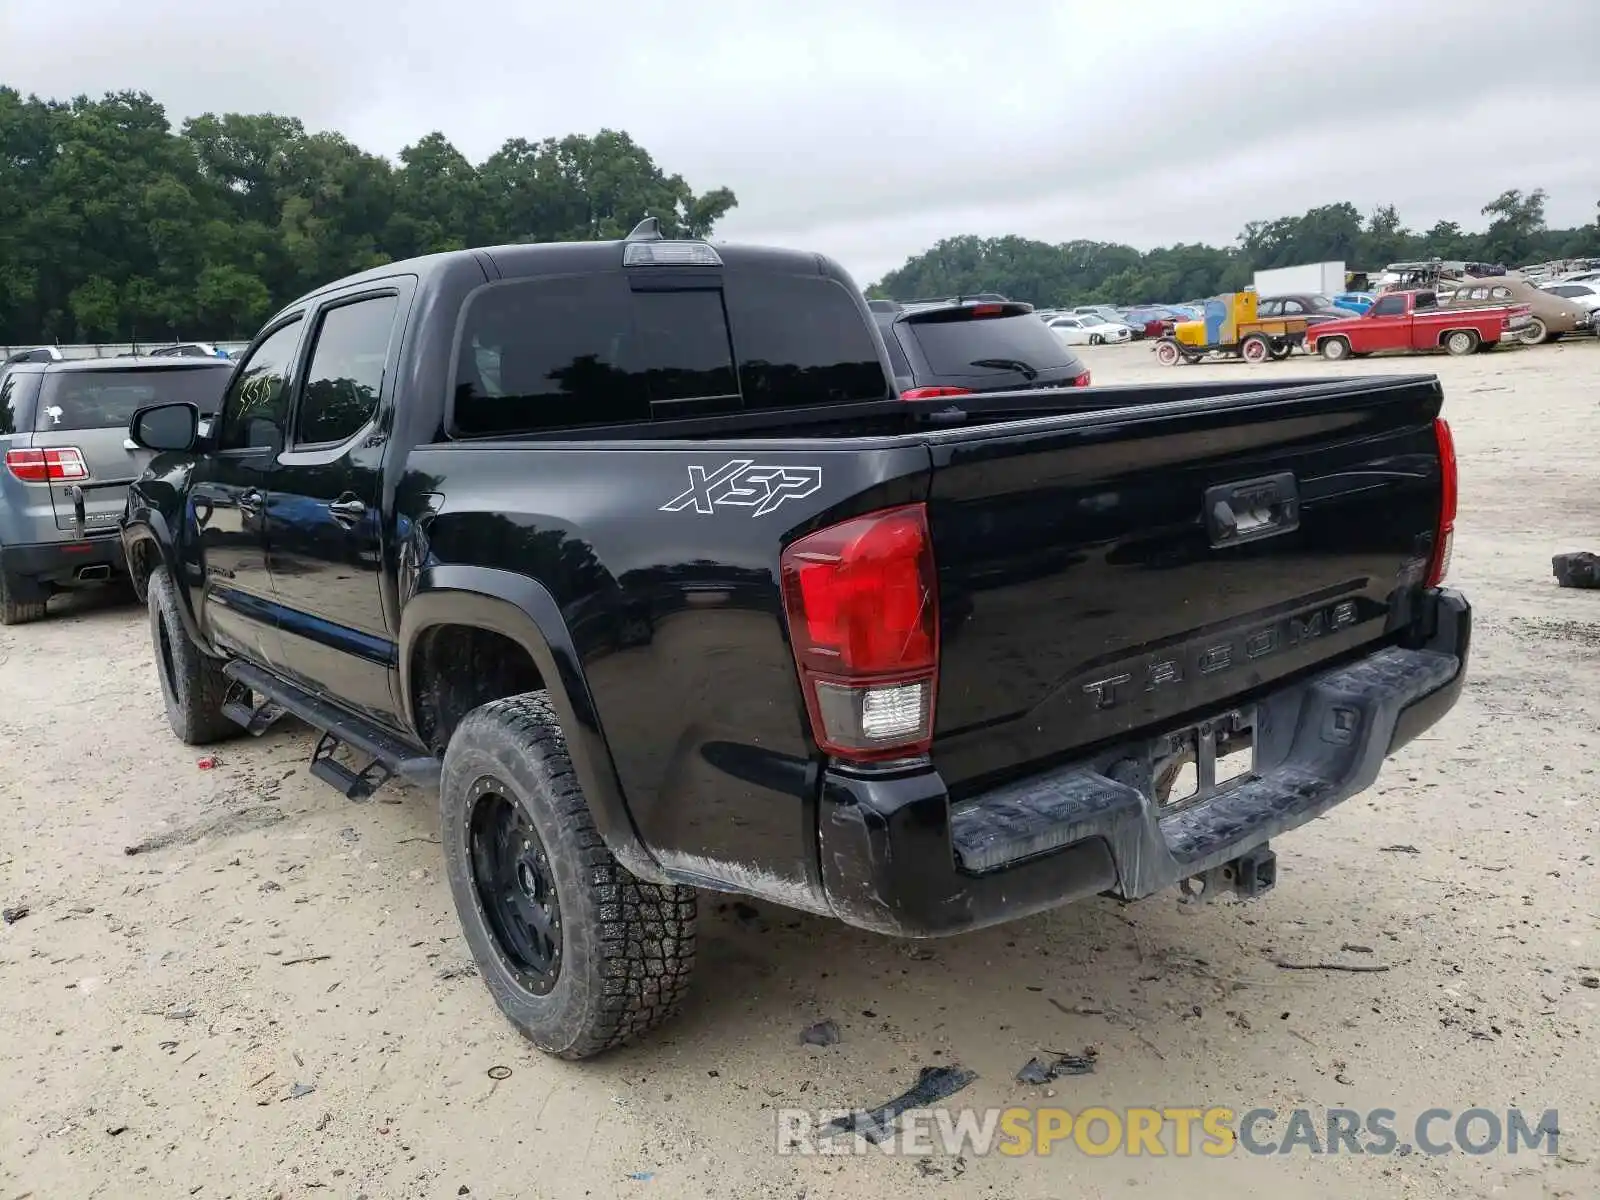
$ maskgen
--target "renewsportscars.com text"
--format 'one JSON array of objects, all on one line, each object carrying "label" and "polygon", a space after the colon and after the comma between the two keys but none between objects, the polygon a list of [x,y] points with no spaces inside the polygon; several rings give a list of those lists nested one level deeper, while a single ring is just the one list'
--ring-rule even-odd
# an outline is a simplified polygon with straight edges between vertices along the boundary
[{"label": "renewsportscars.com text", "polygon": [[1556,1111],[1432,1108],[1405,1119],[1392,1109],[1250,1109],[1175,1107],[1100,1108],[910,1109],[887,1123],[876,1123],[872,1114],[862,1111],[777,1109],[777,1150],[780,1155],[991,1155],[1018,1156],[1069,1153],[1100,1157],[1122,1154],[1131,1156],[1332,1155],[1558,1154],[1560,1129]]}]

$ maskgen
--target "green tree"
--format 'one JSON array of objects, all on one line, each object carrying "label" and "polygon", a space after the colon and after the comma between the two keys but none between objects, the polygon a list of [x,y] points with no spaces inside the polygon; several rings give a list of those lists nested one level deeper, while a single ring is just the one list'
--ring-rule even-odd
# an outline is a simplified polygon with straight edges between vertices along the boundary
[{"label": "green tree", "polygon": [[299,120],[273,114],[202,113],[174,132],[161,105],[141,91],[54,102],[0,87],[0,344],[42,342],[92,336],[105,339],[222,338],[248,336],[271,309],[332,279],[411,255],[471,245],[619,236],[645,215],[657,215],[668,233],[706,236],[736,202],[726,187],[696,195],[680,176],[667,173],[624,131],[510,142],[481,166],[471,163],[440,133],[430,133],[402,151],[397,163],[362,150],[335,132],[308,132]]}]

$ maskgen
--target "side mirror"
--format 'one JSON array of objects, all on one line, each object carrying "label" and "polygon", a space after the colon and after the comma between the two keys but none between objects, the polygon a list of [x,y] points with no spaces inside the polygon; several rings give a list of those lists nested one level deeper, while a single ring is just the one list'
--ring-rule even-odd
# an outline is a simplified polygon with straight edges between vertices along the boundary
[{"label": "side mirror", "polygon": [[199,439],[200,414],[196,405],[186,402],[170,402],[136,410],[130,422],[129,437],[137,446],[153,451],[187,451],[193,449]]}]

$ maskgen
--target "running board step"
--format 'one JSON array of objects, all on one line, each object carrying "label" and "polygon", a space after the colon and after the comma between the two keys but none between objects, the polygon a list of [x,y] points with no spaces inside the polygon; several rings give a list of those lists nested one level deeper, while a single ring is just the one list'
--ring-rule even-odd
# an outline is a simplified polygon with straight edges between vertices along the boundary
[{"label": "running board step", "polygon": [[360,802],[367,800],[392,777],[392,772],[375,758],[358,773],[332,757],[342,742],[331,733],[324,732],[313,752],[309,769],[311,774],[329,784],[351,801]]},{"label": "running board step", "polygon": [[241,726],[252,736],[259,737],[288,711],[282,705],[270,698],[256,705],[252,689],[248,685],[232,679],[222,707],[222,714]]},{"label": "running board step", "polygon": [[[237,684],[252,691],[325,734],[312,758],[311,773],[336,787],[343,794],[350,796],[350,780],[375,779],[374,768],[381,768],[382,777],[372,784],[372,791],[393,776],[420,786],[438,787],[441,765],[438,759],[403,741],[399,736],[331,702],[252,664],[234,659],[224,669],[224,674]],[[372,765],[359,774],[328,756],[339,743],[372,760]],[[333,744],[324,747],[330,737]]]}]

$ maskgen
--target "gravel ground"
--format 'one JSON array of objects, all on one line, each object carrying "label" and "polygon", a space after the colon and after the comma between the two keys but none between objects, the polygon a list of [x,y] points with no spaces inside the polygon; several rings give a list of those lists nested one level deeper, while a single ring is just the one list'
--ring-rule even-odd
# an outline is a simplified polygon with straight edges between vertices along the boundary
[{"label": "gravel ground", "polygon": [[[433,799],[396,788],[353,806],[305,773],[312,737],[298,726],[223,747],[209,770],[165,728],[143,612],[104,596],[59,603],[48,623],[0,631],[1,902],[31,910],[0,934],[0,1200],[92,1197],[852,1197],[924,1195],[1036,1198],[1128,1195],[1586,1197],[1600,1194],[1597,1034],[1600,892],[1593,747],[1600,738],[1600,594],[1556,588],[1549,555],[1600,546],[1600,496],[1594,472],[1600,343],[1590,341],[1462,359],[1355,362],[1340,372],[1438,371],[1461,455],[1462,505],[1452,578],[1476,604],[1474,656],[1466,696],[1446,721],[1398,755],[1372,791],[1279,842],[1280,887],[1263,901],[1183,908],[1168,894],[1129,908],[1099,901],[918,949],[773,907],[704,902],[699,985],[683,1017],[646,1043],[583,1066],[550,1061],[524,1048],[471,973],[440,871]],[[960,1103],[1392,1108],[1406,1119],[1431,1107],[1559,1110],[1558,1155],[1090,1157],[1068,1146],[1048,1157],[794,1158],[775,1154],[774,1107],[875,1105],[907,1088],[922,1067],[955,1063],[979,1073]],[[1098,1051],[1095,1072],[1039,1087],[1013,1081],[1032,1054],[1088,1046]],[[1143,346],[1087,351],[1099,383],[1167,379]],[[1322,362],[1177,368],[1195,376],[1335,374]],[[1272,957],[1386,966],[1369,973],[1277,970]],[[839,1023],[840,1045],[802,1047],[798,1031],[826,1017]]]}]

